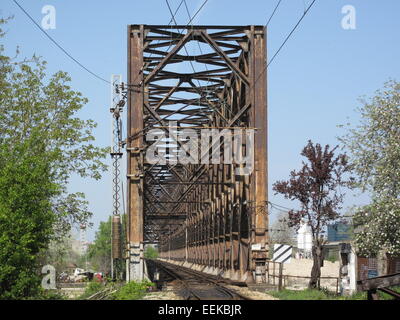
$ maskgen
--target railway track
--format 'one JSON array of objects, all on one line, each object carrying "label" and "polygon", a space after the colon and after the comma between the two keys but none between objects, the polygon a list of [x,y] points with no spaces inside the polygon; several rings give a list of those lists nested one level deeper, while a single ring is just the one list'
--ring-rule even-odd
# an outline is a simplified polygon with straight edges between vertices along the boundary
[{"label": "railway track", "polygon": [[187,300],[252,300],[249,298],[244,296],[222,284],[221,282],[199,272],[195,271],[179,266],[165,262],[152,260],[151,262],[161,271],[170,278],[165,280],[167,282],[176,280],[178,283],[178,294],[182,295]]}]

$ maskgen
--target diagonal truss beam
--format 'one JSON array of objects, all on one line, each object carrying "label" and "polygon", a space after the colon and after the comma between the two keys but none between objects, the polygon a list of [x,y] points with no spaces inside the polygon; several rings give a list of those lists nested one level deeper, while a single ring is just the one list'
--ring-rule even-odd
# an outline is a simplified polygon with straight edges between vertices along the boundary
[{"label": "diagonal truss beam", "polygon": [[149,83],[155,76],[170,60],[190,39],[192,35],[192,31],[188,31],[185,35],[176,45],[162,60],[145,79],[145,84]]},{"label": "diagonal truss beam", "polygon": [[237,66],[225,53],[218,45],[206,32],[202,31],[200,33],[204,40],[222,57],[228,65],[238,76],[246,85],[249,85],[249,81],[247,77]]}]

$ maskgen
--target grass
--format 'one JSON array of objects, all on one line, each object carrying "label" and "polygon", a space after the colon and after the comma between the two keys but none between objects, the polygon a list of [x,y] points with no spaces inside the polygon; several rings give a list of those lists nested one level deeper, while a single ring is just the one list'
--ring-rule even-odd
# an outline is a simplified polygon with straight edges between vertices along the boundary
[{"label": "grass", "polygon": [[269,294],[281,300],[366,300],[366,293],[356,293],[351,296],[337,296],[334,294],[323,289],[321,290],[314,289],[296,290],[290,290],[284,289],[284,290],[272,292],[269,292]]},{"label": "grass", "polygon": [[325,292],[317,290],[306,289],[304,290],[292,290],[284,289],[280,291],[275,291],[268,293],[272,296],[281,300],[327,300],[327,296]]},{"label": "grass", "polygon": [[[380,299],[385,300],[392,300],[393,298],[392,296],[382,292],[378,290],[378,295]],[[388,288],[390,289],[399,293],[400,293],[400,287],[396,286],[398,287],[392,287]]]},{"label": "grass", "polygon": [[[367,292],[357,292],[349,296],[338,296],[324,289],[319,290],[315,289],[295,290],[289,290],[285,289],[280,291],[268,292],[271,295],[281,300],[367,300]],[[394,298],[389,295],[379,291],[378,292],[379,299],[384,300],[391,300]],[[391,289],[395,291],[400,293],[400,287],[392,287]]]},{"label": "grass", "polygon": [[349,296],[337,296],[336,300],[367,300],[367,293],[365,292],[356,292]]}]

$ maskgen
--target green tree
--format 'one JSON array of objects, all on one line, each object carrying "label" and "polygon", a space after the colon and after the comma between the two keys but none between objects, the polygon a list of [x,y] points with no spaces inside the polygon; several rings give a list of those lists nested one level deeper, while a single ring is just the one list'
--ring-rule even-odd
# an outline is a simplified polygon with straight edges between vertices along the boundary
[{"label": "green tree", "polygon": [[95,235],[95,239],[93,243],[89,246],[88,251],[88,257],[90,264],[96,271],[103,272],[109,272],[111,269],[111,218],[109,218],[107,222],[100,222],[99,228]]},{"label": "green tree", "polygon": [[[51,198],[58,193],[58,185],[51,181],[50,169],[47,160],[42,158],[46,155],[39,151],[44,148],[40,141],[32,141],[33,145],[26,139],[24,143],[14,145],[11,154],[8,146],[1,144],[0,149],[0,299],[11,299],[30,296],[38,294],[40,281],[38,274],[37,256],[47,245],[51,237],[55,218],[52,208]],[[37,152],[29,152],[34,147]]]},{"label": "green tree", "polygon": [[[100,222],[99,228],[95,235],[95,239],[93,243],[89,246],[88,253],[88,258],[91,265],[96,271],[103,272],[110,272],[111,268],[111,225],[112,217],[109,217],[106,222]],[[122,215],[121,239],[122,245],[125,243],[126,225],[126,220],[125,215]],[[120,269],[123,267],[118,264],[118,268]]]},{"label": "green tree", "polygon": [[152,246],[150,245],[146,245],[144,253],[144,257],[147,259],[157,259],[158,257],[158,250]]},{"label": "green tree", "polygon": [[[0,46],[0,236],[0,297],[7,298],[25,297],[38,291],[38,263],[40,254],[47,248],[50,241],[62,238],[70,232],[72,225],[89,224],[90,213],[83,193],[68,193],[67,188],[71,175],[76,174],[82,177],[100,178],[106,167],[102,160],[106,154],[106,149],[93,146],[94,138],[92,132],[96,125],[92,120],[82,120],[76,115],[88,101],[80,92],[74,91],[69,84],[71,80],[67,73],[61,71],[51,76],[46,74],[46,62],[37,56],[20,60],[18,52],[13,58],[6,55],[3,42]],[[7,19],[0,19],[0,41],[5,37],[2,27]]]},{"label": "green tree", "polygon": [[357,109],[361,116],[361,121],[354,127],[348,123],[346,134],[340,139],[349,151],[352,169],[359,176],[354,185],[364,192],[370,192],[373,201],[368,205],[360,208],[354,215],[354,224],[360,228],[356,235],[356,240],[361,254],[370,256],[375,255],[381,250],[393,255],[400,255],[400,83],[392,80],[385,84],[383,90],[378,90],[375,96],[370,99],[361,99],[361,106]]},{"label": "green tree", "polygon": [[82,177],[101,178],[101,172],[106,171],[106,166],[102,161],[106,154],[107,150],[93,145],[95,139],[91,131],[98,125],[92,120],[82,120],[76,115],[88,101],[80,92],[72,90],[70,85],[71,79],[67,73],[60,71],[49,77],[45,73],[46,62],[34,55],[30,60],[17,61],[4,55],[4,47],[0,46],[0,68],[1,72],[0,81],[0,144],[10,145],[30,139],[34,129],[45,146],[44,150],[50,169],[53,181],[59,185],[59,193],[52,198],[54,212],[57,216],[55,227],[57,236],[63,236],[68,233],[74,224],[87,224],[91,214],[87,209],[87,203],[82,192],[72,193],[67,192],[67,185],[72,174],[76,174]]}]

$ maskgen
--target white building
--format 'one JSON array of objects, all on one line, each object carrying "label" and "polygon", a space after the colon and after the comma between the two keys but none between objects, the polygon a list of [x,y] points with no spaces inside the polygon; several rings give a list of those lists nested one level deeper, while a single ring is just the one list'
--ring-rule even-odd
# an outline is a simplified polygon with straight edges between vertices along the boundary
[{"label": "white building", "polygon": [[299,253],[301,253],[303,257],[307,258],[311,257],[312,247],[312,236],[311,227],[306,224],[308,223],[302,222],[300,227],[298,231],[297,232],[297,246],[299,250]]}]

